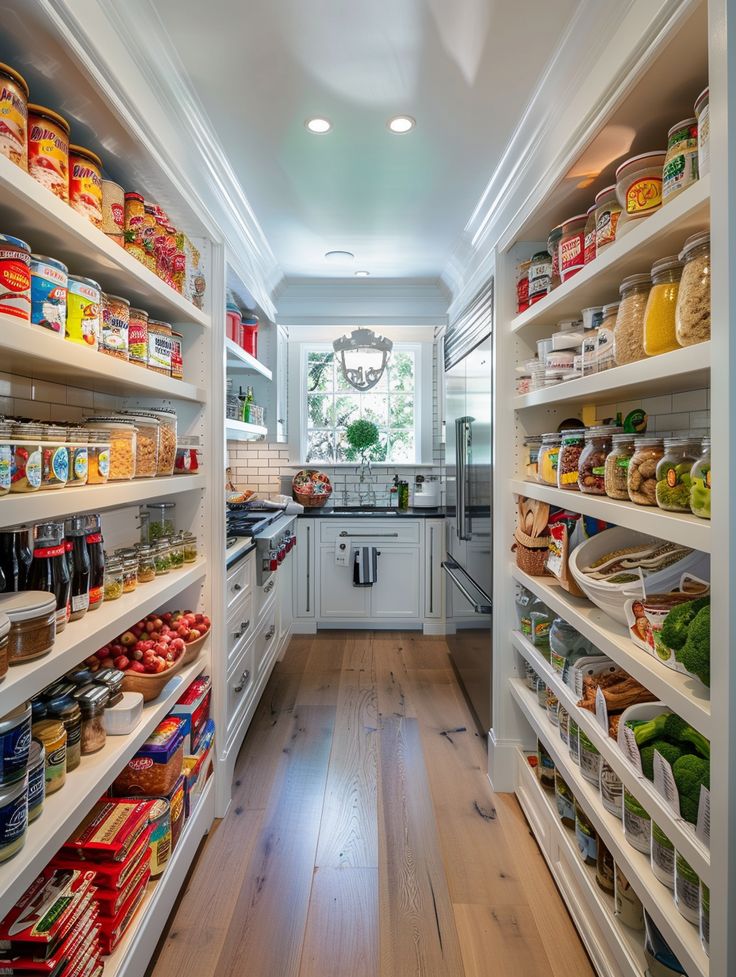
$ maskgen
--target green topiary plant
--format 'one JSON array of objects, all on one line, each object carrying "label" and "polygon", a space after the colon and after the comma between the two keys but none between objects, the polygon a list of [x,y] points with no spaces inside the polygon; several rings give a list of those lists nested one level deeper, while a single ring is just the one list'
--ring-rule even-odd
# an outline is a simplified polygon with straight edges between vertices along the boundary
[{"label": "green topiary plant", "polygon": [[372,422],[364,420],[358,420],[351,423],[346,430],[346,436],[349,448],[345,455],[350,460],[354,460],[359,454],[362,461],[366,462],[366,453],[379,444],[379,432],[377,426]]}]

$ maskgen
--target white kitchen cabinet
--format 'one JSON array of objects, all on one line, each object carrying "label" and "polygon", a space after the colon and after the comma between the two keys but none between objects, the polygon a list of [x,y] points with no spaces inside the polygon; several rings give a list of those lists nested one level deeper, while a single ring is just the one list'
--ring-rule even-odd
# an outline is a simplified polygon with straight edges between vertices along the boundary
[{"label": "white kitchen cabinet", "polygon": [[368,617],[370,613],[369,596],[370,587],[353,587],[353,570],[352,565],[345,566],[336,564],[334,547],[322,546],[319,553],[319,617],[325,619],[337,619],[342,620]]},{"label": "white kitchen cabinet", "polygon": [[[381,547],[378,559],[378,580],[372,587],[364,589],[369,593],[370,618],[403,618],[416,619],[422,617],[420,584],[421,576],[421,548],[417,546],[404,546],[386,545]],[[359,592],[361,588],[354,588]]]},{"label": "white kitchen cabinet", "polygon": [[297,545],[293,555],[295,555],[293,577],[294,590],[293,603],[295,617],[301,619],[315,619],[315,554],[317,546],[315,519],[299,519],[296,522]]},{"label": "white kitchen cabinet", "polygon": [[293,573],[296,557],[294,553],[289,558],[288,564],[277,576],[277,608],[278,656],[282,655],[284,651],[292,630],[294,612],[293,607]]},{"label": "white kitchen cabinet", "polygon": [[[287,327],[265,321],[261,323],[258,335],[258,358],[272,373],[273,380],[249,373],[243,381],[253,386],[256,404],[265,407],[265,424],[268,432],[267,440],[271,442],[286,443],[288,439],[288,346],[289,335]],[[237,383],[241,380],[236,377]]]},{"label": "white kitchen cabinet", "polygon": [[444,543],[445,525],[443,520],[426,520],[424,524],[424,563],[425,567],[424,588],[424,617],[434,619],[440,619],[444,616],[443,587],[443,577],[441,569],[441,562],[444,557]]}]

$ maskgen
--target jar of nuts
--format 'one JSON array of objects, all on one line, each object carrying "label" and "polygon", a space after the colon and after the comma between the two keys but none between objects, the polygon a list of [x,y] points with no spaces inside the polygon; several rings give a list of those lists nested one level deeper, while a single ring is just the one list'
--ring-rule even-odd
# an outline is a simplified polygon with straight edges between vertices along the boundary
[{"label": "jar of nuts", "polygon": [[558,480],[559,489],[578,490],[578,472],[580,457],[584,446],[585,428],[564,430],[561,434],[561,441],[557,472]]},{"label": "jar of nuts", "polygon": [[609,425],[588,428],[585,433],[585,444],[579,460],[578,479],[578,486],[581,492],[589,494],[605,495],[605,460],[612,447],[612,434],[621,432],[621,428]]},{"label": "jar of nuts", "polygon": [[131,421],[123,420],[119,417],[99,417],[88,419],[84,425],[92,430],[103,430],[109,433],[110,441],[109,474],[109,480],[128,480],[134,478],[136,474],[136,450],[137,446],[136,427]]},{"label": "jar of nuts", "polygon": [[630,460],[634,453],[634,435],[624,433],[613,436],[611,449],[605,460],[605,492],[608,497],[619,500],[629,500],[628,487],[628,471]]},{"label": "jar of nuts", "polygon": [[175,411],[171,409],[162,408],[144,412],[158,419],[160,423],[160,443],[157,474],[161,476],[173,474],[176,460],[177,440],[177,416]]},{"label": "jar of nuts", "polygon": [[657,466],[664,454],[663,443],[662,439],[654,437],[642,437],[636,439],[634,453],[629,462],[627,481],[629,499],[637,504],[651,506],[656,506]]},{"label": "jar of nuts", "polygon": [[136,454],[135,477],[155,477],[158,472],[160,437],[160,422],[158,418],[144,413],[138,414],[125,413],[120,417],[135,424],[136,434]]}]

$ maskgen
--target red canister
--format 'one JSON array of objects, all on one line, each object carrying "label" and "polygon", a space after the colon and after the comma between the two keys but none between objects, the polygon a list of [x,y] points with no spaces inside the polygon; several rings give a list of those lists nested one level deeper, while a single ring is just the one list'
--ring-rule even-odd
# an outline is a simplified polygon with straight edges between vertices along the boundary
[{"label": "red canister", "polygon": [[227,337],[237,344],[241,345],[241,315],[239,310],[235,304],[228,303],[226,307],[226,333]]},{"label": "red canister", "polygon": [[560,277],[563,282],[576,273],[584,266],[584,246],[585,228],[587,220],[587,214],[581,214],[570,218],[562,224],[562,235],[559,246],[560,250]]},{"label": "red canister", "polygon": [[31,256],[29,244],[9,235],[0,234],[0,313],[26,321],[30,321],[31,303],[31,275],[30,268]]},{"label": "red canister", "polygon": [[254,315],[244,315],[241,320],[241,337],[240,344],[244,350],[257,359],[257,351],[258,317]]}]

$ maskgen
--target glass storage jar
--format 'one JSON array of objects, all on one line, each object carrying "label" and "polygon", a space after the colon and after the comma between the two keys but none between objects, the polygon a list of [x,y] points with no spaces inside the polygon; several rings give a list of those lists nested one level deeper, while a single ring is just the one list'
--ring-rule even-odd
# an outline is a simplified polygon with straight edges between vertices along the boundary
[{"label": "glass storage jar", "polygon": [[612,441],[612,446],[606,458],[605,464],[604,483],[605,493],[608,497],[619,500],[629,500],[628,485],[628,471],[630,460],[634,453],[634,435],[625,434],[614,434]]},{"label": "glass storage jar", "polygon": [[564,430],[561,435],[559,458],[557,474],[558,478],[557,484],[559,489],[578,490],[578,467],[585,440],[585,428]]},{"label": "glass storage jar", "polygon": [[160,444],[157,475],[166,476],[173,474],[175,465],[177,448],[177,415],[173,409],[161,408],[146,412],[157,418],[160,423]]},{"label": "glass storage jar", "polygon": [[110,466],[110,432],[106,430],[87,430],[88,448],[88,484],[103,484],[108,482]]},{"label": "glass storage jar", "polygon": [[129,593],[137,590],[138,580],[138,572],[139,562],[137,553],[123,558],[123,593]]},{"label": "glass storage jar", "polygon": [[184,563],[184,543],[183,534],[177,534],[170,539],[169,562],[171,569],[179,569],[183,567]]},{"label": "glass storage jar", "polygon": [[693,514],[701,518],[711,519],[711,441],[709,437],[702,439],[701,453],[691,469],[690,507]]},{"label": "glass storage jar", "polygon": [[644,315],[651,286],[651,277],[646,274],[636,274],[623,279],[619,290],[621,298],[614,328],[614,354],[616,365],[623,365],[646,358],[644,346]]},{"label": "glass storage jar", "polygon": [[69,450],[66,440],[66,432],[64,428],[56,425],[48,425],[43,428],[41,450],[42,463],[41,478],[41,490],[47,490],[64,488],[69,480]]},{"label": "glass storage jar", "polygon": [[141,414],[125,414],[124,419],[134,424],[136,433],[135,466],[135,477],[155,477],[158,472],[158,467],[160,440],[160,420],[152,416]]},{"label": "glass storage jar", "polygon": [[176,529],[174,521],[174,515],[176,504],[169,502],[148,504],[147,507],[150,513],[149,534],[149,541],[151,545],[163,537],[170,537],[175,533]]},{"label": "glass storage jar", "polygon": [[588,428],[585,432],[585,444],[579,460],[578,471],[578,486],[581,492],[589,494],[605,495],[605,460],[612,447],[612,435],[620,433],[621,428],[607,425]]},{"label": "glass storage jar", "polygon": [[46,718],[34,723],[32,729],[32,737],[41,743],[45,751],[45,793],[47,797],[63,787],[66,779],[66,753],[67,735],[63,723],[56,719]]},{"label": "glass storage jar", "polygon": [[710,339],[711,327],[710,233],[706,231],[690,236],[686,241],[679,257],[683,264],[682,276],[676,302],[675,317],[676,338],[681,347],[688,346]]},{"label": "glass storage jar", "polygon": [[11,428],[11,424],[0,419],[0,497],[9,493],[11,488],[11,473],[13,453],[12,445]]},{"label": "glass storage jar", "polygon": [[641,505],[656,506],[657,466],[664,453],[662,439],[654,437],[640,437],[635,439],[634,453],[630,460],[627,476],[627,484],[629,497],[631,501]]},{"label": "glass storage jar", "polygon": [[104,578],[104,601],[107,602],[119,599],[123,593],[123,562],[119,557],[106,555],[105,559]]},{"label": "glass storage jar", "polygon": [[560,435],[555,432],[543,434],[538,456],[538,469],[537,480],[544,484],[557,486],[557,473],[560,449]]},{"label": "glass storage jar", "polygon": [[195,563],[198,557],[197,537],[193,534],[188,532],[183,534],[184,563]]},{"label": "glass storage jar", "polygon": [[106,740],[106,732],[104,722],[104,711],[109,699],[109,691],[104,685],[93,685],[81,690],[78,694],[77,699],[81,712],[82,721],[81,728],[81,751],[83,756],[95,753],[104,747]]},{"label": "glass storage jar", "polygon": [[67,735],[66,748],[66,763],[67,773],[79,767],[81,759],[80,739],[81,735],[81,714],[78,704],[71,695],[63,695],[47,701],[47,714],[49,718],[58,720],[63,723]]},{"label": "glass storage jar", "polygon": [[118,417],[89,418],[85,426],[93,430],[103,430],[109,433],[110,443],[109,470],[109,480],[129,480],[134,478],[136,474],[136,456],[137,442],[135,425],[129,421],[125,421]]},{"label": "glass storage jar", "polygon": [[168,574],[170,570],[170,566],[169,543],[167,538],[162,538],[153,545],[153,556],[156,576]]},{"label": "glass storage jar", "polygon": [[680,281],[682,273],[682,264],[676,256],[668,256],[654,263],[651,270],[652,287],[649,295],[645,312],[644,327],[644,348],[648,357],[677,349],[679,345],[677,340],[675,315]]},{"label": "glass storage jar", "polygon": [[78,487],[87,484],[89,475],[89,447],[88,440],[89,432],[83,427],[68,428],[66,433],[67,447],[69,454],[69,474],[68,485]]},{"label": "glass storage jar", "polygon": [[8,638],[8,661],[11,666],[39,658],[49,653],[52,649],[56,634],[56,598],[47,592],[36,590],[0,595],[0,611],[7,615],[10,622],[10,628]]},{"label": "glass storage jar", "polygon": [[603,308],[603,318],[597,333],[597,338],[595,355],[596,363],[596,372],[601,372],[616,366],[614,351],[615,328],[620,302],[606,304]]},{"label": "glass storage jar", "polygon": [[142,544],[137,547],[138,555],[138,583],[145,583],[149,582],[155,578],[156,574],[154,558],[152,547],[148,545]]},{"label": "glass storage jar", "polygon": [[28,493],[38,491],[41,486],[42,463],[41,446],[43,438],[43,426],[35,423],[12,423],[11,428],[12,449],[11,466],[11,493]]},{"label": "glass storage jar", "polygon": [[667,511],[690,512],[691,471],[698,454],[698,442],[685,438],[667,438],[664,442],[664,454],[657,466],[656,502],[659,507]]}]

